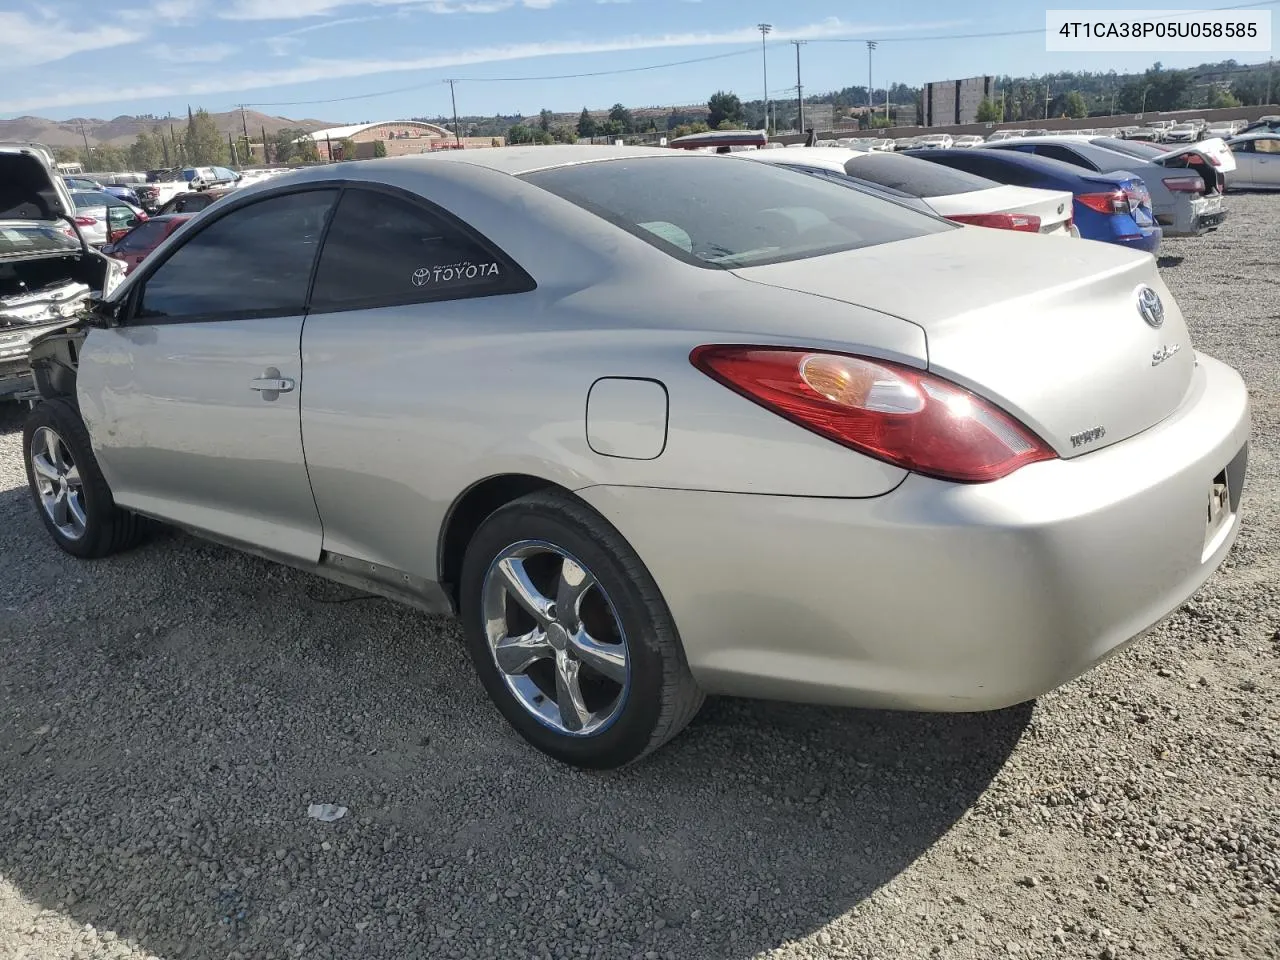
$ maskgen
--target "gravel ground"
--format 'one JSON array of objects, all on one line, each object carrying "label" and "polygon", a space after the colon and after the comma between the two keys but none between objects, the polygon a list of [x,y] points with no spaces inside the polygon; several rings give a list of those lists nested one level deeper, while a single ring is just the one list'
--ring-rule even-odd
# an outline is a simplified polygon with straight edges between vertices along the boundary
[{"label": "gravel ground", "polygon": [[[19,421],[11,411],[0,424],[0,929],[0,957],[7,958],[702,957],[1280,957],[1280,537],[1280,196],[1231,196],[1229,221],[1210,238],[1165,242],[1162,264],[1203,349],[1239,367],[1253,391],[1256,439],[1240,540],[1222,572],[1157,631],[1089,675],[1031,706],[978,716],[926,716],[715,700],[686,734],[645,763],[612,776],[558,768],[520,743],[482,696],[451,623],[351,595],[330,584],[172,533],[127,556],[87,565],[58,554],[37,524],[21,475]],[[308,803],[343,803],[351,812],[335,824],[307,819]]]}]

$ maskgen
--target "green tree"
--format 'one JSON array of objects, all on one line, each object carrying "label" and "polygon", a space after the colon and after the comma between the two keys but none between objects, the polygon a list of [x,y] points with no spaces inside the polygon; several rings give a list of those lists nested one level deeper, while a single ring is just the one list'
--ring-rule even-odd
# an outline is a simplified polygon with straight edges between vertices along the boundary
[{"label": "green tree", "polygon": [[1238,107],[1242,104],[1232,93],[1229,89],[1225,89],[1217,85],[1213,85],[1208,90],[1208,109],[1221,109]]},{"label": "green tree", "polygon": [[510,144],[517,144],[532,143],[534,138],[532,130],[527,126],[523,124],[516,124],[509,129],[507,135],[507,139]]},{"label": "green tree", "polygon": [[538,126],[541,131],[549,133],[554,115],[549,109],[543,108],[539,115]]},{"label": "green tree", "polygon": [[374,142],[373,153],[374,158],[383,158],[387,156],[387,152],[385,142],[380,139]]},{"label": "green tree", "polygon": [[337,146],[341,159],[345,161],[349,160],[353,160],[357,158],[357,145],[351,138],[343,138],[338,142]]},{"label": "green tree", "polygon": [[303,129],[286,127],[279,130],[273,135],[272,155],[275,163],[306,162],[319,160],[319,151],[315,143]]},{"label": "green tree", "polygon": [[164,150],[159,138],[145,131],[137,134],[135,141],[129,148],[129,163],[132,168],[139,171],[145,171],[160,168],[164,163]]},{"label": "green tree", "polygon": [[634,118],[631,112],[620,103],[616,103],[609,111],[609,119],[610,123],[615,124],[618,132],[624,134],[633,132],[635,128]]},{"label": "green tree", "polygon": [[1063,99],[1063,112],[1072,118],[1080,119],[1088,116],[1088,107],[1084,98],[1080,92],[1073,90],[1067,93]]},{"label": "green tree", "polygon": [[986,97],[983,97],[978,106],[976,116],[976,120],[983,123],[992,122],[1001,122],[1002,118],[1001,115],[1000,104]]},{"label": "green tree", "polygon": [[708,132],[710,129],[707,124],[700,121],[688,123],[678,125],[670,130],[670,136],[672,139],[689,135]]},{"label": "green tree", "polygon": [[120,171],[129,165],[128,153],[118,148],[110,145],[100,145],[92,147],[90,155],[90,162],[86,167],[86,171],[99,172],[109,172]]},{"label": "green tree", "polygon": [[551,128],[550,132],[553,142],[564,144],[572,144],[576,142],[577,138],[577,134],[573,127],[562,125],[558,125]]},{"label": "green tree", "polygon": [[184,139],[186,150],[186,162],[193,166],[222,165],[228,162],[226,141],[207,111],[200,107],[194,114],[189,112],[188,124]]},{"label": "green tree", "polygon": [[589,113],[588,109],[584,106],[577,123],[577,133],[579,137],[586,138],[590,138],[597,135],[597,124],[594,117]]},{"label": "green tree", "polygon": [[736,125],[741,122],[743,109],[740,99],[736,94],[719,91],[710,97],[708,104],[709,112],[707,122],[711,127],[719,129],[727,129],[721,126],[726,121]]}]

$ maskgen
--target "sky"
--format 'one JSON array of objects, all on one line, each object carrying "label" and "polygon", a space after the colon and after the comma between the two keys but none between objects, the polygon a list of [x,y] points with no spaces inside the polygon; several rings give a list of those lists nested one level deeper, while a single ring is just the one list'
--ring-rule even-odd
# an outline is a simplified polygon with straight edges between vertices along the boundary
[{"label": "sky", "polygon": [[[1066,69],[1141,71],[1157,58],[1150,54],[1046,53],[1043,32],[1046,6],[1030,0],[990,0],[961,4],[948,0],[899,0],[876,4],[832,0],[120,0],[107,11],[102,0],[0,0],[0,119],[30,114],[55,118],[185,114],[188,105],[221,112],[243,103],[269,114],[339,123],[446,115],[451,111],[448,78],[454,78],[460,115],[535,114],[543,106],[559,112],[612,106],[670,106],[701,102],[721,88],[755,100],[765,91],[759,22],[772,24],[766,58],[770,96],[776,99],[795,96],[797,39],[805,92],[818,93],[868,82],[868,52],[861,40],[879,40],[871,65],[873,84],[912,84],[988,74],[1036,75]],[[1159,55],[1166,67],[1230,58],[1258,63],[1266,53]],[[1177,0],[1089,0],[1074,7],[1170,9]],[[1019,30],[1039,31],[1025,35],[962,39],[930,39]],[[633,72],[573,79],[564,76],[620,70]],[[1202,7],[1227,6],[1231,0],[1207,0]],[[1048,5],[1050,9],[1073,8],[1063,0]],[[634,69],[693,60],[660,69]]]}]

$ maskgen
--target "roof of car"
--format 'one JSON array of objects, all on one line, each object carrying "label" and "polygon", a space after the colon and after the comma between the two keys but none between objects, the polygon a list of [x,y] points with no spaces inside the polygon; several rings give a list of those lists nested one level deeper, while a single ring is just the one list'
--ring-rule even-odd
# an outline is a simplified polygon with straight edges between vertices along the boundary
[{"label": "roof of car", "polygon": [[1231,143],[1264,139],[1280,139],[1280,134],[1274,132],[1259,130],[1238,135],[1228,138],[1227,142]]},{"label": "roof of car", "polygon": [[194,213],[170,213],[160,214],[150,217],[149,220],[142,222],[157,222],[184,221],[194,218]]},{"label": "roof of car", "polygon": [[604,145],[547,145],[468,149],[464,150],[445,150],[430,154],[366,161],[352,161],[357,163],[414,166],[427,163],[458,162],[484,167],[513,175],[519,175],[547,168],[596,161],[645,157],[688,158],[708,155],[684,150],[674,150],[669,148],[623,147]]}]

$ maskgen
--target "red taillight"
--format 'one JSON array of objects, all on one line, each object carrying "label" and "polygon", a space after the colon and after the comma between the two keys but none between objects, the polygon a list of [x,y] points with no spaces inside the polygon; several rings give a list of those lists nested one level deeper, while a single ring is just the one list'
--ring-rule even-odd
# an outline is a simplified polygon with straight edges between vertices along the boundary
[{"label": "red taillight", "polygon": [[1198,175],[1186,176],[1164,179],[1163,182],[1168,189],[1179,192],[1190,192],[1199,193],[1204,191],[1205,184],[1202,178]]},{"label": "red taillight", "polygon": [[94,226],[97,222],[96,218],[85,216],[74,217],[74,221],[78,226],[85,227]]},{"label": "red taillight", "polygon": [[792,348],[734,345],[709,345],[696,348],[689,359],[697,368],[743,396],[809,430],[866,455],[926,475],[956,482],[985,482],[1004,477],[1027,464],[1056,457],[1052,449],[1014,419],[971,392],[924,371],[880,360]]},{"label": "red taillight", "polygon": [[1078,195],[1075,199],[1084,206],[1105,215],[1128,215],[1130,211],[1129,199],[1124,191],[1116,190],[1117,191]]},{"label": "red taillight", "polygon": [[1040,217],[1028,214],[1012,213],[991,213],[987,214],[960,214],[952,215],[947,218],[955,222],[970,225],[1026,232],[1038,233],[1041,225]]}]

